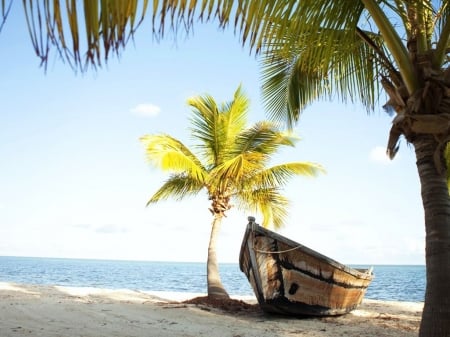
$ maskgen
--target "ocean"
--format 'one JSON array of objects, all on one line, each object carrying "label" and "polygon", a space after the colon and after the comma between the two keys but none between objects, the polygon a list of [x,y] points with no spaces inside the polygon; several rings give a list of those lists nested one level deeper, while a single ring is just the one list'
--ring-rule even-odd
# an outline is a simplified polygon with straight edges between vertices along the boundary
[{"label": "ocean", "polygon": [[[128,289],[146,291],[160,291],[202,293],[206,293],[206,263],[126,261],[79,259],[19,257],[0,256],[0,282],[9,282],[35,284],[83,287],[93,287],[113,289]],[[421,265],[374,265],[374,278],[367,291],[365,298],[381,300],[407,301],[420,302],[424,301],[424,296],[426,283],[425,266]],[[252,290],[245,276],[240,270],[238,264],[226,263],[220,265],[220,271],[222,282],[229,293],[233,295],[254,295]],[[366,268],[371,266],[357,265],[351,267]]]}]

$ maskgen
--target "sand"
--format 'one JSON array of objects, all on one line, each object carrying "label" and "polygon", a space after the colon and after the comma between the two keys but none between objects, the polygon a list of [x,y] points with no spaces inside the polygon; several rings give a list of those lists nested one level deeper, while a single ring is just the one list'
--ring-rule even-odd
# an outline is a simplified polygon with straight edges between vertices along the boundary
[{"label": "sand", "polygon": [[360,307],[349,314],[337,317],[315,318],[296,318],[264,314],[259,309],[253,297],[232,297],[244,305],[227,308],[218,308],[210,305],[186,303],[186,300],[198,298],[204,294],[155,292],[143,292],[128,290],[116,290],[52,286],[30,285],[0,282],[0,337],[19,337],[23,336],[42,337],[107,337],[117,336],[124,337],[173,336],[244,337],[294,336],[315,337],[345,337],[383,336],[396,337],[417,336],[423,303],[364,300]]}]

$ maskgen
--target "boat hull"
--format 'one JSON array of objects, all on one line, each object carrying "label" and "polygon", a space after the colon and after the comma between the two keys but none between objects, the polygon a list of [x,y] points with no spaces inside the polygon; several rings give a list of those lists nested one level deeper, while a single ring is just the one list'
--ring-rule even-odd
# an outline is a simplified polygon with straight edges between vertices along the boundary
[{"label": "boat hull", "polygon": [[260,306],[264,312],[300,316],[331,316],[345,314],[356,308],[360,304],[373,277],[372,270],[354,269],[339,263],[315,251],[256,224],[253,217],[249,217],[249,221],[242,243],[239,262],[241,271],[245,274],[254,291]]}]

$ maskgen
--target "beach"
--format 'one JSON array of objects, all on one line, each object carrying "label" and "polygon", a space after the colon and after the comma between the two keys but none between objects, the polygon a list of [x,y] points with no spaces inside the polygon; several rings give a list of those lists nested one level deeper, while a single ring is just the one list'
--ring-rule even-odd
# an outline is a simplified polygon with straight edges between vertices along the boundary
[{"label": "beach", "polygon": [[166,292],[143,292],[124,289],[116,290],[93,288],[34,285],[0,282],[0,337],[19,337],[24,336],[47,337],[59,336],[70,337],[89,337],[118,336],[123,337],[166,336],[255,337],[284,336],[323,337],[349,336],[360,337],[365,336],[392,337],[417,336],[423,303],[365,300],[357,309],[346,315],[337,317],[315,318],[296,318],[264,314],[259,309],[253,297],[232,297],[244,305],[228,308],[220,308],[187,300],[201,298],[205,294]]}]

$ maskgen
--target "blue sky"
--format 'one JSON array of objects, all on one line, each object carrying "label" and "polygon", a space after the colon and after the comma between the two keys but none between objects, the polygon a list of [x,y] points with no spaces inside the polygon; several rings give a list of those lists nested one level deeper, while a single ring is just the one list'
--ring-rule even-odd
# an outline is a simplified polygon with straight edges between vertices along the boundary
[{"label": "blue sky", "polygon": [[[170,37],[159,43],[154,42],[149,27],[141,27],[134,45],[130,44],[119,60],[113,59],[103,68],[83,74],[76,74],[53,54],[45,74],[33,52],[19,3],[15,7],[0,36],[0,158],[0,255],[187,261],[205,261],[211,220],[208,199],[203,195],[180,202],[167,202],[145,208],[146,201],[164,181],[165,176],[147,165],[139,137],[152,133],[168,133],[189,144],[187,97],[209,93],[219,102],[230,100],[239,83],[251,100],[251,122],[266,119],[261,100],[258,62],[230,31],[220,32],[212,25],[196,25],[194,36],[186,40],[180,38],[176,45]],[[277,159],[281,161],[309,161],[321,163],[328,172],[316,178],[295,177],[284,191],[291,201],[289,221],[279,232],[343,263],[368,264],[424,264],[424,220],[413,148],[403,143],[396,159],[389,162],[384,155],[391,119],[381,108],[369,116],[363,107],[336,102],[315,103],[305,110],[295,131],[301,139],[296,148],[284,150]],[[232,209],[223,224],[218,250],[219,262],[237,262],[242,238],[249,214]]]}]

